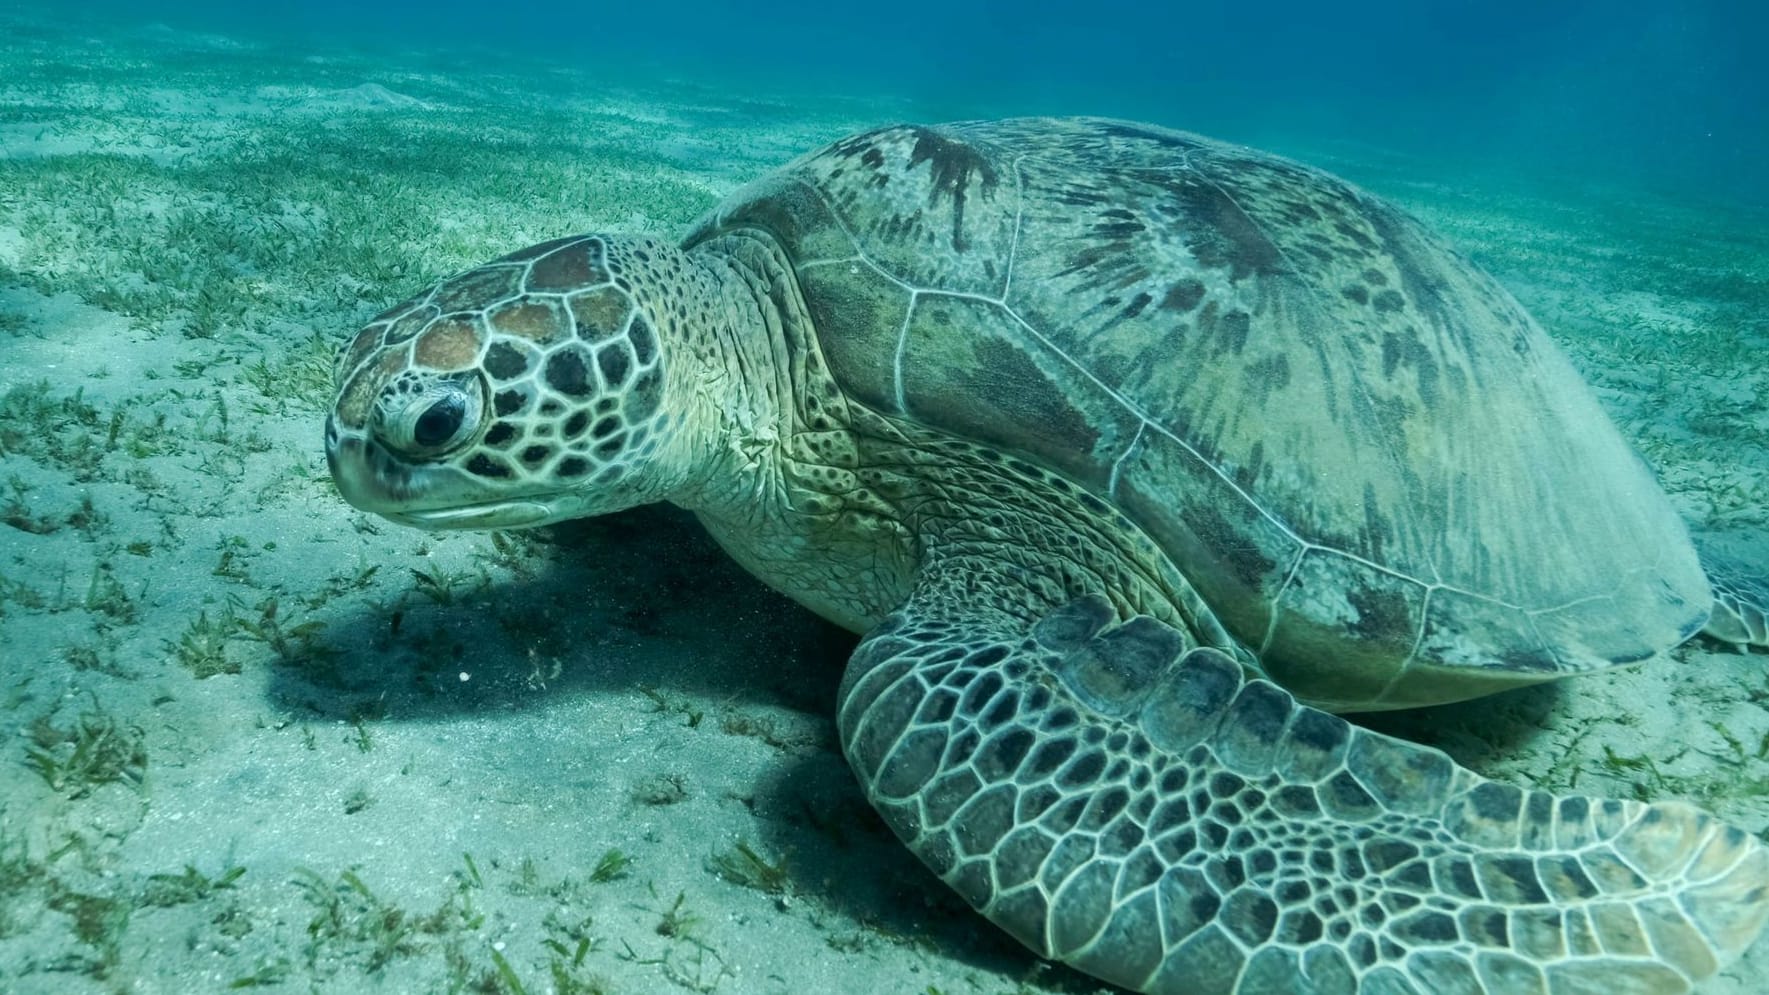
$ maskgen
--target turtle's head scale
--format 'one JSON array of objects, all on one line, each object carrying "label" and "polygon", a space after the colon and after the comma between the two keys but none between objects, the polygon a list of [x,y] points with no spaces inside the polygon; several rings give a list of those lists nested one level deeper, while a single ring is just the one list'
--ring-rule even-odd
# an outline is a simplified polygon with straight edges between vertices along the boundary
[{"label": "turtle's head scale", "polygon": [[673,315],[657,315],[655,286],[686,259],[668,243],[646,238],[611,239],[587,234],[543,243],[451,278],[374,318],[340,352],[336,372],[338,391],[327,425],[326,445],[331,471],[342,495],[355,506],[405,524],[431,528],[512,528],[604,513],[668,497],[687,470],[672,441],[677,424],[667,397],[674,357],[659,332],[659,319],[674,325]]}]

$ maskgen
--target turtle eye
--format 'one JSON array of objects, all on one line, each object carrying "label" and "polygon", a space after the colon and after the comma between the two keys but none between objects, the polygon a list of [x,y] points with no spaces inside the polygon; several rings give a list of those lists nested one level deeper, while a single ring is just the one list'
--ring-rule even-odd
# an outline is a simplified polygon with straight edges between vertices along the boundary
[{"label": "turtle eye", "polygon": [[414,442],[426,448],[442,447],[458,433],[464,420],[466,407],[464,399],[459,395],[449,395],[434,402],[417,418],[413,433]]},{"label": "turtle eye", "polygon": [[384,440],[394,448],[416,455],[431,457],[441,456],[459,447],[475,434],[482,406],[478,394],[469,384],[440,383],[416,393],[395,409],[385,423]]}]

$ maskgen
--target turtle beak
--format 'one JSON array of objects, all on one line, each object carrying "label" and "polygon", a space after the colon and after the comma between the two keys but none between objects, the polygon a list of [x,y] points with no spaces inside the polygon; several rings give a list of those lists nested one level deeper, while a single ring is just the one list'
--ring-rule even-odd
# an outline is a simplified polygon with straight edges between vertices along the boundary
[{"label": "turtle beak", "polygon": [[329,472],[336,483],[340,477],[340,456],[341,438],[335,420],[335,416],[328,414],[325,427],[325,449]]},{"label": "turtle beak", "polygon": [[326,451],[329,472],[341,496],[350,504],[362,510],[385,515],[398,507],[397,492],[406,490],[401,481],[388,480],[370,462],[386,463],[390,461],[373,461],[363,438],[356,435],[345,435],[340,432],[332,418],[327,418]]},{"label": "turtle beak", "polygon": [[411,469],[388,457],[386,453],[361,435],[341,431],[332,418],[328,418],[326,436],[327,463],[335,486],[346,501],[361,510],[389,517],[396,517],[421,501],[421,494],[428,489],[415,479]]},{"label": "turtle beak", "polygon": [[329,470],[340,495],[352,506],[403,525],[435,530],[523,528],[567,517],[543,498],[534,498],[443,504],[438,499],[463,490],[457,469],[446,467],[410,467],[388,457],[380,448],[359,435],[343,433],[329,416],[326,433],[326,451]]}]

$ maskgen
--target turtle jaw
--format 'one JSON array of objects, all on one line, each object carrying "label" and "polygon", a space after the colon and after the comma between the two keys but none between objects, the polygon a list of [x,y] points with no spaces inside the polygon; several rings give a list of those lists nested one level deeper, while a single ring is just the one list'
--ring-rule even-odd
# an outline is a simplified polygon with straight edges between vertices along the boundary
[{"label": "turtle jaw", "polygon": [[383,511],[378,513],[395,523],[434,531],[508,529],[531,527],[550,523],[564,517],[547,504],[536,500],[516,500],[420,511]]},{"label": "turtle jaw", "polygon": [[573,516],[568,492],[527,494],[516,497],[487,499],[483,488],[455,467],[445,464],[410,465],[394,459],[382,447],[354,433],[340,432],[335,422],[328,425],[326,449],[330,473],[341,496],[353,506],[399,524],[433,530],[498,529],[531,527]]}]

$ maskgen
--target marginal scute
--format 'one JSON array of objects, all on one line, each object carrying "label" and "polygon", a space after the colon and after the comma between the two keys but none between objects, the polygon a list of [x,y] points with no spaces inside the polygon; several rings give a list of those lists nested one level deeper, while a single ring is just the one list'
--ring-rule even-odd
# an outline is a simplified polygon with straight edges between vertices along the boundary
[{"label": "marginal scute", "polygon": [[899,411],[896,354],[901,329],[911,305],[912,294],[863,262],[842,266],[812,266],[801,270],[800,279],[812,323],[818,328],[843,327],[843,335],[824,339],[822,346],[830,371],[852,398],[878,411],[891,412]]},{"label": "marginal scute", "polygon": [[1246,494],[1218,474],[1193,448],[1163,431],[1145,430],[1112,467],[1116,475],[1115,497],[1133,520],[1150,534],[1175,561],[1229,631],[1257,646],[1271,621],[1274,602],[1289,568],[1302,548],[1293,536],[1259,509]]},{"label": "marginal scute", "polygon": [[[1260,651],[1271,677],[1305,699],[1330,706],[1380,702],[1394,679],[1396,662],[1408,658],[1418,638],[1426,603],[1426,588],[1419,582],[1330,550],[1314,549],[1301,558],[1286,580],[1275,609],[1280,621]],[[1313,663],[1324,655],[1335,659],[1330,671]]]}]

